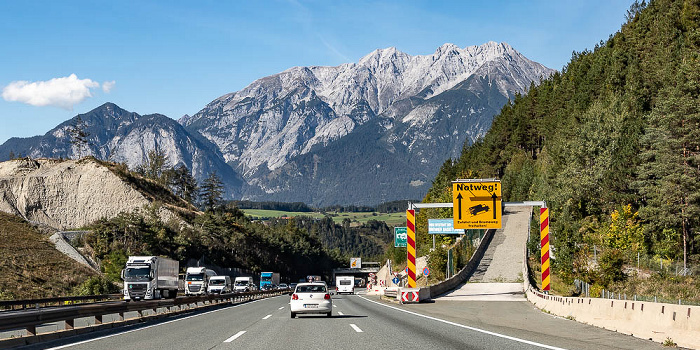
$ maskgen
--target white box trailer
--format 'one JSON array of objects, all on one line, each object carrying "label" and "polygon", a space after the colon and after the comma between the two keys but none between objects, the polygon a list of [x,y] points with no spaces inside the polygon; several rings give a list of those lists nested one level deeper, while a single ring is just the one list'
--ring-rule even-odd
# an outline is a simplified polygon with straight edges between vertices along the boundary
[{"label": "white box trailer", "polygon": [[216,272],[210,269],[203,267],[190,267],[186,269],[185,284],[185,295],[203,295],[207,293],[208,284],[211,277],[216,276]]},{"label": "white box trailer", "polygon": [[178,278],[179,262],[168,258],[156,256],[130,256],[127,261],[125,267],[122,271],[121,276],[124,282],[123,294],[125,300],[141,300],[167,298],[175,298],[178,290]]},{"label": "white box trailer", "polygon": [[354,276],[336,276],[336,290],[337,294],[341,294],[345,293],[350,294],[354,294]]}]

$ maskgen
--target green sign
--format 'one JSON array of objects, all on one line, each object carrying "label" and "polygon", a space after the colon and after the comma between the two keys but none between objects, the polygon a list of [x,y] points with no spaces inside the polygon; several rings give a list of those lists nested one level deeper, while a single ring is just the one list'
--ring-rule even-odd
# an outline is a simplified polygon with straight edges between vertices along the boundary
[{"label": "green sign", "polygon": [[396,227],[394,228],[395,236],[395,247],[407,247],[407,227]]}]

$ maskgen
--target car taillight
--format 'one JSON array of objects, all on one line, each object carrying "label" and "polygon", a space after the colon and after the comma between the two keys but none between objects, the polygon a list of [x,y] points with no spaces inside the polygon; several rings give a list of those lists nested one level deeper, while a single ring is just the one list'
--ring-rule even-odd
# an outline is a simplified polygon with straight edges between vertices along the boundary
[{"label": "car taillight", "polygon": [[325,294],[324,297],[324,299],[329,300],[327,299],[331,299],[330,294]]},{"label": "car taillight", "polygon": [[297,294],[293,294],[292,296],[292,300],[298,300],[299,298]]}]

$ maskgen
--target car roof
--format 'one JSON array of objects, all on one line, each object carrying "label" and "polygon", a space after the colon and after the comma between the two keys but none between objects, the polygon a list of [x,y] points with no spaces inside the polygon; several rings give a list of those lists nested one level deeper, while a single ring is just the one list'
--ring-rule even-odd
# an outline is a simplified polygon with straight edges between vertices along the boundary
[{"label": "car roof", "polygon": [[306,282],[304,283],[298,283],[297,286],[315,285],[321,285],[326,286],[326,283],[324,282],[314,282],[308,283],[310,282]]}]

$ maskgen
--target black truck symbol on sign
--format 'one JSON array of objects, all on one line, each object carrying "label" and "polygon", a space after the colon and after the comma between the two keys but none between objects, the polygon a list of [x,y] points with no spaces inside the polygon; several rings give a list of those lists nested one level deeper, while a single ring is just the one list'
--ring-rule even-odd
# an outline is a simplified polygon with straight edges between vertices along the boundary
[{"label": "black truck symbol on sign", "polygon": [[474,216],[482,212],[488,212],[490,208],[487,206],[482,204],[478,204],[480,205],[473,206],[469,208],[469,211],[472,216]]}]

